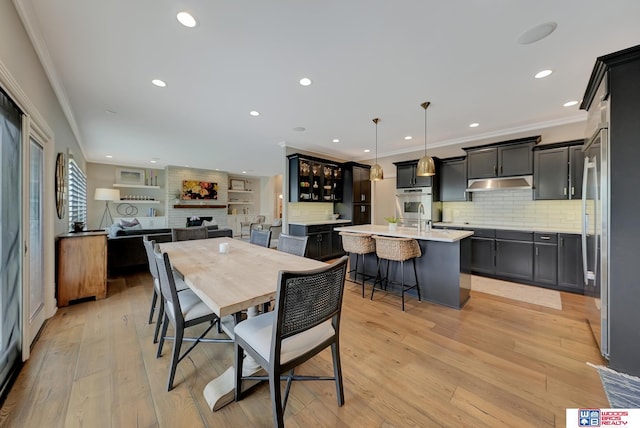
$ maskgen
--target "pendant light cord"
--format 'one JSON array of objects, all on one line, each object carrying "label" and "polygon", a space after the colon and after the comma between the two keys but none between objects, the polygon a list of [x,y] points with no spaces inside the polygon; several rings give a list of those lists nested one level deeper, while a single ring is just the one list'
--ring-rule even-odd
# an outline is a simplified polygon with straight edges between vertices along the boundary
[{"label": "pendant light cord", "polygon": [[425,114],[425,128],[424,137],[425,150],[424,152],[426,157],[427,153],[427,108],[429,107],[430,103],[431,102],[425,102],[420,105],[424,108]]}]

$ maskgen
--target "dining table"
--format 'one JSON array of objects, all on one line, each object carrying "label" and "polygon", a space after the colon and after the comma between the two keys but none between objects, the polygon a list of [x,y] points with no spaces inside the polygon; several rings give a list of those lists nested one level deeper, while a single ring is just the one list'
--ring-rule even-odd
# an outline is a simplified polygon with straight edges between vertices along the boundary
[{"label": "dining table", "polygon": [[[221,320],[221,327],[228,336],[233,339],[233,327],[240,318],[239,314],[246,309],[249,317],[258,315],[258,306],[264,305],[275,299],[278,286],[279,271],[301,271],[314,269],[326,266],[324,262],[298,256],[252,244],[241,240],[225,237],[206,239],[160,243],[160,250],[168,254],[173,269],[184,277],[184,281],[193,291]],[[203,394],[210,408],[215,411],[234,400],[235,370],[233,366],[205,386]],[[259,371],[261,367],[249,356],[245,356],[243,364],[243,376],[249,376]]]}]

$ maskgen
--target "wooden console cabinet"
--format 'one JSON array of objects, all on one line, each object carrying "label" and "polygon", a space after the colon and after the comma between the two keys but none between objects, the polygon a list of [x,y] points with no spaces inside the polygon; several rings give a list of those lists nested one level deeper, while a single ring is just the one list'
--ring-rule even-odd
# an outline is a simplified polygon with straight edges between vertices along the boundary
[{"label": "wooden console cabinet", "polygon": [[59,307],[66,306],[73,300],[89,297],[101,299],[106,297],[107,289],[107,234],[103,232],[83,232],[58,235],[57,250],[57,299]]}]

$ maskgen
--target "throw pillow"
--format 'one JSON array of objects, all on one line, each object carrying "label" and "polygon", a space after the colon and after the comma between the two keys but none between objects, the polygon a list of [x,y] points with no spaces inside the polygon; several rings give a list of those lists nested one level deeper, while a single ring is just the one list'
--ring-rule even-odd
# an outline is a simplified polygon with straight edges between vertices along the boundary
[{"label": "throw pillow", "polygon": [[282,224],[282,220],[278,218],[273,221],[271,225],[274,226],[281,226]]},{"label": "throw pillow", "polygon": [[140,224],[137,218],[135,218],[131,221],[127,221],[123,219],[121,219],[120,224],[123,228],[129,228]]},{"label": "throw pillow", "polygon": [[214,226],[218,224],[216,222],[213,218],[211,221],[207,220],[204,220],[202,224],[204,226]]},{"label": "throw pillow", "polygon": [[108,235],[109,238],[115,238],[117,235],[118,237],[118,231],[123,230],[122,226],[120,224],[116,223],[109,227],[108,230],[109,234]]}]

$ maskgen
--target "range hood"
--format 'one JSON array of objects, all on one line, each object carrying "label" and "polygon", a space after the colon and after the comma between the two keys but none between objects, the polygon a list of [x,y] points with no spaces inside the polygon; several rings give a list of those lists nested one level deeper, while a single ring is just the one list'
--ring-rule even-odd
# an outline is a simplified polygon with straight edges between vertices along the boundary
[{"label": "range hood", "polygon": [[533,176],[529,175],[528,176],[510,177],[483,179],[472,179],[468,180],[468,185],[467,192],[487,191],[504,190],[511,190],[518,189],[531,190],[533,187]]}]

